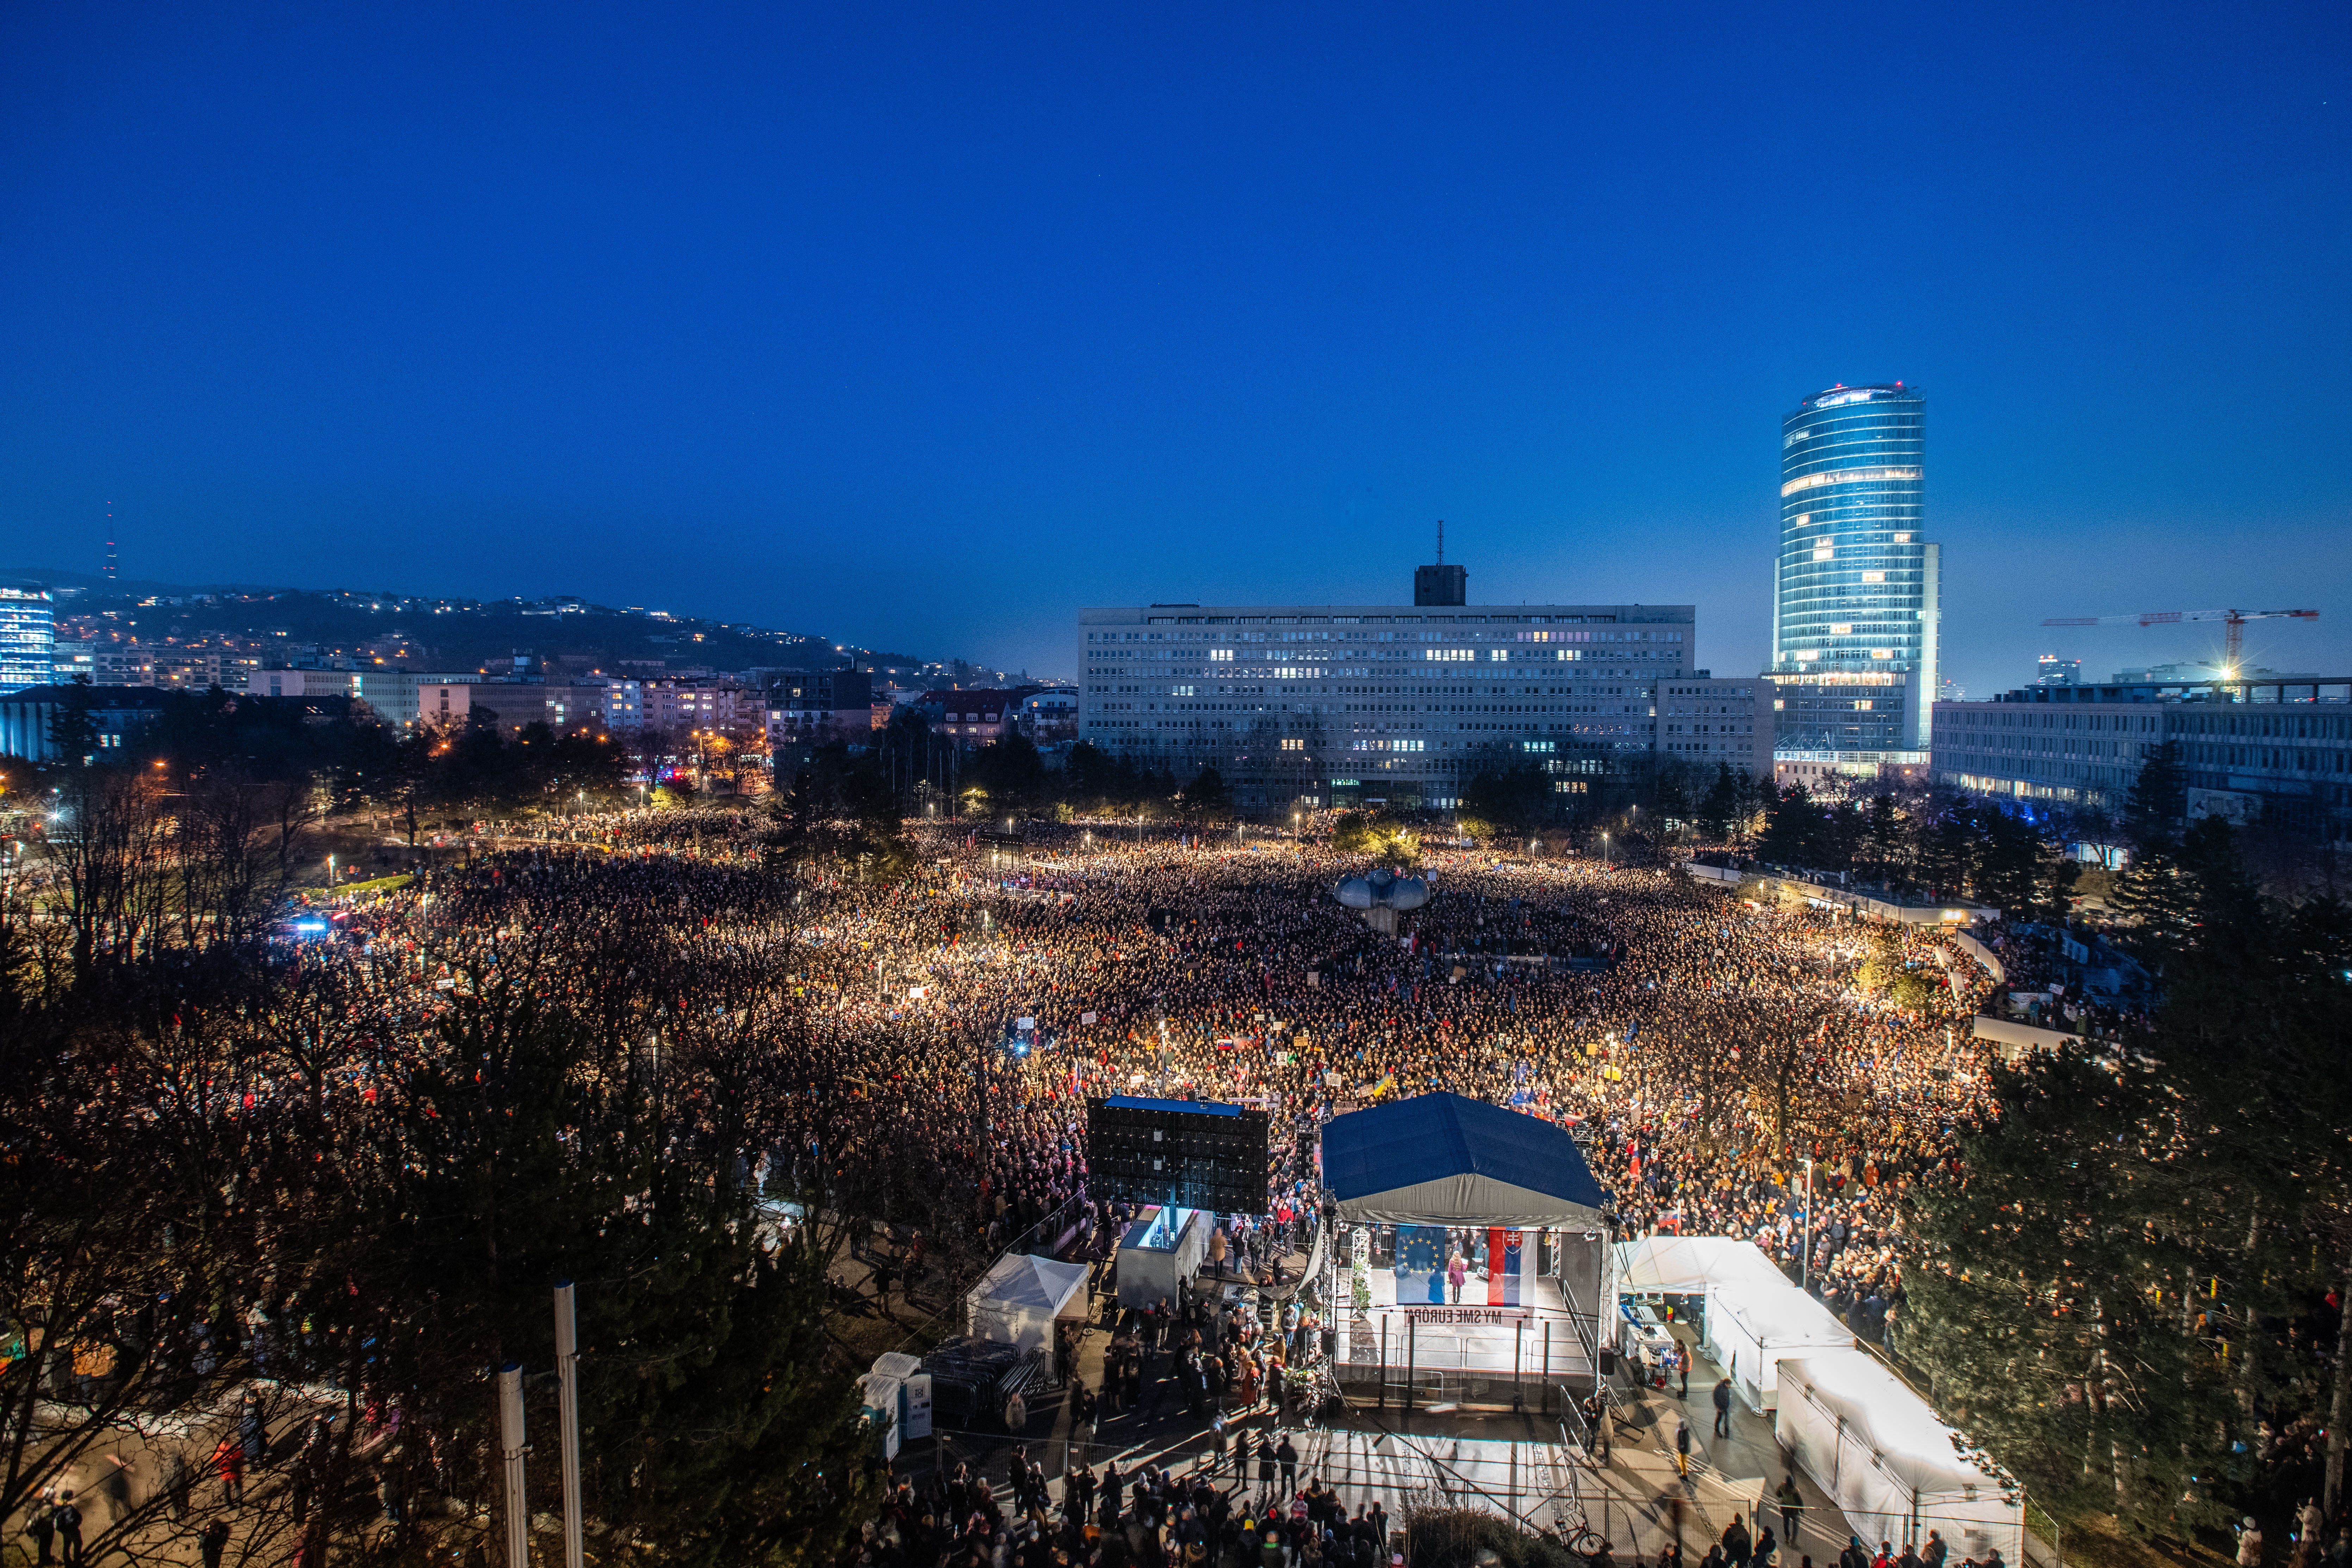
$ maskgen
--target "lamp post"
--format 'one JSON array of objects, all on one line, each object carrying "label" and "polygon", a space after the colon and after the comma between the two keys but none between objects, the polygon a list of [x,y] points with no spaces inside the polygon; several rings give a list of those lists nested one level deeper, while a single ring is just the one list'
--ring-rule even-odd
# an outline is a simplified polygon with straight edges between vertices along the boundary
[{"label": "lamp post", "polygon": [[1811,1240],[1810,1226],[1813,1186],[1813,1161],[1811,1155],[1804,1157],[1805,1184],[1801,1261],[1801,1289],[1809,1290],[1809,1274]]},{"label": "lamp post", "polygon": [[1604,868],[1610,868],[1610,834],[1604,829],[1601,834],[1604,850]]}]

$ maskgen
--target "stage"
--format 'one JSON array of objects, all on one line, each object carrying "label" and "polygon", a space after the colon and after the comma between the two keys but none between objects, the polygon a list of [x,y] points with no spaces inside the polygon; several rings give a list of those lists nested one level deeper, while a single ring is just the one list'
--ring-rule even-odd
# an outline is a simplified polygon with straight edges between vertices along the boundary
[{"label": "stage", "polygon": [[[1342,1304],[1336,1374],[1354,1397],[1399,1405],[1441,1404],[1557,1411],[1562,1394],[1580,1399],[1596,1385],[1600,1305],[1607,1293],[1601,1195],[1568,1132],[1547,1121],[1459,1097],[1434,1093],[1337,1118],[1324,1129],[1324,1166],[1341,1234],[1333,1264],[1331,1300]],[[1465,1264],[1468,1277],[1456,1292],[1447,1276]]]},{"label": "stage", "polygon": [[1562,1384],[1579,1397],[1591,1389],[1594,1367],[1583,1342],[1589,1324],[1580,1333],[1558,1279],[1538,1276],[1525,1282],[1529,1302],[1518,1307],[1486,1306],[1486,1283],[1474,1279],[1465,1286],[1463,1304],[1398,1306],[1392,1270],[1368,1270],[1371,1307],[1343,1313],[1346,1325],[1335,1372],[1352,1397],[1379,1398],[1384,1384],[1389,1400],[1402,1403],[1410,1380],[1415,1405],[1447,1401],[1468,1405],[1552,1409]]}]

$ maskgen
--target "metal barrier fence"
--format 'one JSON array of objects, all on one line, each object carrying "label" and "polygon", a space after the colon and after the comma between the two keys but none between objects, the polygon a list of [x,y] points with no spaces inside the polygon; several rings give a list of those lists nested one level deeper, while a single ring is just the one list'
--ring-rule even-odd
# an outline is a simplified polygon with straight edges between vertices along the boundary
[{"label": "metal barrier fence", "polygon": [[1385,1409],[1445,1403],[1516,1409],[1538,1408],[1554,1414],[1559,1387],[1591,1388],[1597,1369],[1578,1326],[1568,1314],[1533,1314],[1521,1318],[1463,1321],[1430,1321],[1435,1314],[1381,1313],[1358,1317],[1348,1323],[1333,1374],[1350,1396]]}]

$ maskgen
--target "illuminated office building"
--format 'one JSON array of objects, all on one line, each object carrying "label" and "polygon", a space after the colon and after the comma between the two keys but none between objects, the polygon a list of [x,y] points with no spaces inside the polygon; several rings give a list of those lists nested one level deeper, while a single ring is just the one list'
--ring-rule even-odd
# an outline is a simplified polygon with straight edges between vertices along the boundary
[{"label": "illuminated office building", "polygon": [[0,586],[0,692],[48,685],[54,679],[55,615],[53,598],[45,588]]},{"label": "illuminated office building", "polygon": [[1832,388],[1809,397],[1782,421],[1781,528],[1774,603],[1772,662],[1766,677],[1775,688],[1777,753],[1859,773],[1926,763],[1931,704],[1938,685],[1939,548],[1925,533],[1925,408],[1922,392],[1897,384]]},{"label": "illuminated office building", "polygon": [[[1532,763],[1562,795],[1591,790],[1616,753],[1658,749],[1662,682],[1703,681],[1690,671],[1696,616],[1690,605],[1465,605],[1456,567],[1444,580],[1417,580],[1416,603],[1360,605],[1151,605],[1087,609],[1078,617],[1079,738],[1187,781],[1213,765],[1243,808],[1265,812],[1371,801],[1444,809],[1458,805],[1463,780],[1478,770]],[[1727,709],[1693,718],[1713,727],[1737,721]]]}]

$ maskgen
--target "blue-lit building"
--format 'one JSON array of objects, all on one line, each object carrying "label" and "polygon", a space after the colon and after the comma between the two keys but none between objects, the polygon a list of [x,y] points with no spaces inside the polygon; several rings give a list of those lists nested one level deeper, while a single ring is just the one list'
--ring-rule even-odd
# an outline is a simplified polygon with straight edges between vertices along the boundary
[{"label": "blue-lit building", "polygon": [[2247,672],[2242,679],[2166,677],[2161,671],[2129,671],[2104,683],[2035,684],[1986,701],[1937,703],[1932,772],[1938,784],[2027,803],[2048,803],[2111,814],[2121,813],[2148,754],[2168,742],[2181,746],[2189,820],[2217,815],[2238,824],[2266,822],[2332,844],[2352,843],[2352,678]]},{"label": "blue-lit building", "polygon": [[0,585],[0,693],[48,684],[54,679],[55,635],[54,605],[49,592],[40,587]]},{"label": "blue-lit building", "polygon": [[1925,399],[1921,391],[1898,384],[1834,387],[1807,398],[1782,421],[1781,528],[1775,584],[1772,661],[1766,677],[1775,687],[1776,755],[1860,773],[1927,763],[1931,706],[1938,680],[1940,547],[1926,539]]}]

